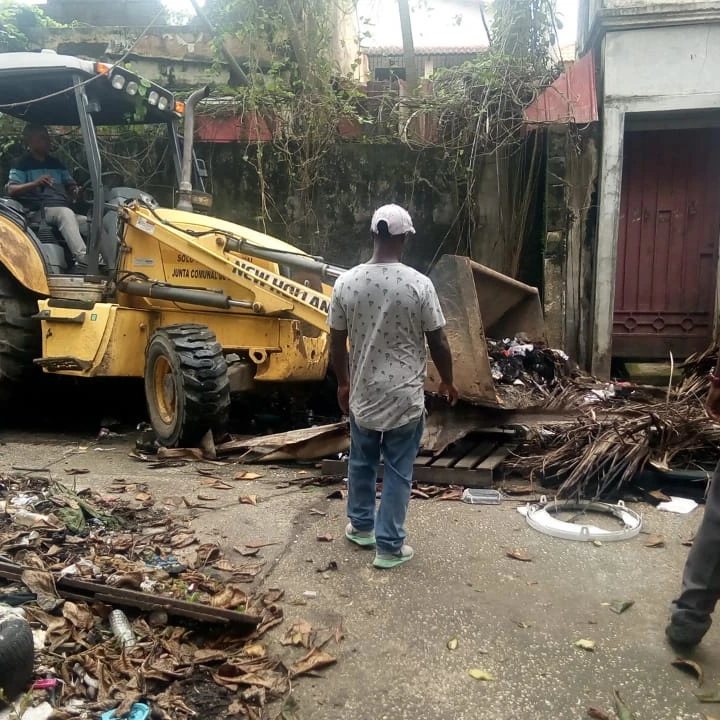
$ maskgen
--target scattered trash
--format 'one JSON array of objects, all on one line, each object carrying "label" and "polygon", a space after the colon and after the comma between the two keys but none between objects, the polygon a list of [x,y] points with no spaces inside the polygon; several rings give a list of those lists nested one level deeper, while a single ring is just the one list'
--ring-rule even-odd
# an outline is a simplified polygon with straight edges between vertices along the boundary
[{"label": "scattered trash", "polygon": [[476,680],[489,682],[495,680],[495,677],[490,673],[486,671],[479,668],[470,668],[467,672],[470,677]]},{"label": "scattered trash", "polygon": [[596,720],[614,720],[611,714],[599,708],[593,707],[592,706],[587,709],[587,714],[590,718],[594,718]]},{"label": "scattered trash", "polygon": [[506,552],[506,556],[513,559],[524,562],[530,562],[533,560],[529,555],[526,550],[518,548],[511,550]]},{"label": "scattered trash", "polygon": [[336,658],[319,648],[315,647],[309,651],[306,655],[297,662],[293,664],[289,667],[289,674],[291,678],[326,667],[337,662]]},{"label": "scattered trash", "polygon": [[614,698],[614,708],[619,720],[637,720],[637,717],[624,702],[621,697],[618,690],[613,690]]},{"label": "scattered trash", "polygon": [[686,498],[672,497],[672,495],[669,502],[662,502],[657,506],[659,510],[681,514],[688,514],[698,507],[698,503],[691,499]]},{"label": "scattered trash", "polygon": [[20,716],[21,720],[49,720],[55,712],[55,710],[51,704],[45,701],[38,705],[27,709]]},{"label": "scattered trash", "polygon": [[338,571],[339,567],[337,562],[334,560],[332,560],[327,563],[327,565],[321,568],[317,568],[315,572],[322,573],[333,571]]},{"label": "scattered trash", "polygon": [[617,614],[621,614],[630,608],[635,604],[635,601],[629,600],[631,601],[615,601],[609,604],[609,607],[611,611]]},{"label": "scattered trash", "polygon": [[678,658],[671,662],[671,665],[681,670],[694,676],[697,680],[698,686],[702,686],[704,681],[704,672],[702,666],[695,661],[681,658]]},{"label": "scattered trash", "polygon": [[470,504],[479,504],[496,505],[501,503],[503,496],[499,491],[491,489],[482,489],[466,488],[463,492],[461,498],[463,502]]},{"label": "scattered trash", "polygon": [[144,703],[137,702],[132,704],[129,711],[125,714],[119,715],[116,714],[116,709],[109,710],[101,715],[101,720],[146,720],[150,716],[151,710],[150,706]]},{"label": "scattered trash", "polygon": [[649,535],[644,545],[649,548],[661,548],[665,547],[665,541],[663,537],[659,535]]},{"label": "scattered trash", "polygon": [[459,640],[457,636],[454,636],[447,641],[446,645],[447,649],[453,651],[457,649],[459,645]]},{"label": "scattered trash", "polygon": [[[605,542],[625,540],[634,537],[641,531],[642,519],[638,513],[626,507],[623,501],[614,504],[587,501],[571,502],[554,501],[548,504],[546,499],[543,495],[539,505],[530,505],[526,518],[529,525],[544,534],[559,538],[582,541],[601,540]],[[562,512],[572,512],[583,516],[589,513],[600,513],[615,517],[623,527],[617,530],[608,530],[589,524],[577,524],[573,522],[560,520],[553,515]]]},{"label": "scattered trash", "polygon": [[316,591],[307,590],[303,592],[303,597],[308,598],[316,598],[318,594],[317,591]]},{"label": "scattered trash", "polygon": [[596,646],[596,642],[592,640],[586,639],[579,639],[574,643],[575,647],[581,648],[586,651],[593,652]]},{"label": "scattered trash", "polygon": [[720,688],[716,688],[715,690],[710,692],[704,693],[695,693],[695,695],[700,702],[709,704],[714,703],[720,703]]},{"label": "scattered trash", "polygon": [[248,481],[255,480],[263,477],[263,475],[256,473],[247,471],[245,472],[241,472],[236,475],[233,479],[239,481],[243,480]]},{"label": "scattered trash", "polygon": [[131,648],[135,646],[136,642],[135,635],[128,619],[122,610],[116,609],[109,614],[109,622],[113,633],[123,648]]},{"label": "scattered trash", "polygon": [[334,536],[332,534],[328,533],[323,533],[325,534],[319,534],[316,536],[316,540],[320,542],[331,542],[334,540]]}]

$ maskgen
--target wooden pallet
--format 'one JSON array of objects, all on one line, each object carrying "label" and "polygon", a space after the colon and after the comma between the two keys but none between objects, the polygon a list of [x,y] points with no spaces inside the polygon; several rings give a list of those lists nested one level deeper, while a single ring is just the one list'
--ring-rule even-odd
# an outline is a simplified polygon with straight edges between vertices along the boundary
[{"label": "wooden pallet", "polygon": [[[475,488],[488,488],[501,477],[498,468],[514,448],[514,443],[504,434],[496,434],[484,432],[471,434],[451,445],[444,451],[438,455],[422,454],[415,459],[413,475],[415,482],[442,485],[457,485]],[[334,460],[325,460],[322,464],[322,472],[323,476],[338,475],[347,475],[348,461]],[[382,478],[384,468],[381,463],[377,477]]]}]

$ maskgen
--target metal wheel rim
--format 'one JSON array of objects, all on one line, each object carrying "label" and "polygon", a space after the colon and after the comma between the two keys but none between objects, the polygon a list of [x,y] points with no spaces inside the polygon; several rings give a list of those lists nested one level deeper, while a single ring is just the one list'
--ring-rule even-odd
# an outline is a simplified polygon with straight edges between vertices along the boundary
[{"label": "metal wheel rim", "polygon": [[177,392],[175,380],[170,363],[167,358],[163,356],[159,356],[155,361],[153,369],[153,390],[155,405],[162,420],[166,425],[171,425],[176,417],[177,407]]}]

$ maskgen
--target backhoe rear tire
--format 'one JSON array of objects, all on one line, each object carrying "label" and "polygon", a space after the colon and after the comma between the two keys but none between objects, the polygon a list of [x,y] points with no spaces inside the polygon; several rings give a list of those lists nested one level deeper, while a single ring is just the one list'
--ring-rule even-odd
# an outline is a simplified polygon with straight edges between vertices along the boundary
[{"label": "backhoe rear tire", "polygon": [[227,366],[221,346],[211,329],[199,324],[183,324],[164,327],[154,333],[147,348],[145,371],[145,391],[150,421],[160,443],[168,447],[184,446],[195,447],[209,430],[218,435],[226,429],[230,406],[230,394]]},{"label": "backhoe rear tire", "polygon": [[21,387],[21,383],[34,369],[33,360],[41,355],[41,338],[39,321],[31,317],[38,312],[37,299],[32,293],[19,284],[5,267],[0,266],[0,411],[11,400],[14,393]]}]

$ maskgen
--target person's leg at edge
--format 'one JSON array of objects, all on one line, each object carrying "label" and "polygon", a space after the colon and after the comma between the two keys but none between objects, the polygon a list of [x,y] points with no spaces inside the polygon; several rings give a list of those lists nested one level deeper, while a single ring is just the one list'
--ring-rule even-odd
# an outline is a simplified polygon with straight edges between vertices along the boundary
[{"label": "person's leg at edge", "polygon": [[45,209],[45,219],[48,224],[55,227],[60,231],[75,262],[82,263],[86,261],[86,246],[81,234],[77,218],[75,214],[70,208],[64,207],[49,207]]},{"label": "person's leg at edge", "polygon": [[[350,421],[351,437],[348,471],[348,485],[347,514],[351,525],[347,532],[348,538],[356,542],[364,536],[369,540],[375,526],[375,511],[377,474],[380,457],[380,432],[360,427],[351,415]],[[374,543],[374,535],[370,541]],[[358,544],[367,544],[360,541]]]},{"label": "person's leg at edge", "polygon": [[674,604],[670,622],[666,631],[669,639],[679,645],[697,645],[712,624],[711,615],[720,596],[720,462],[711,479],[705,507],[704,516],[690,550],[684,569],[681,594]]},{"label": "person's leg at edge", "polygon": [[[404,545],[406,534],[404,526],[411,493],[412,478],[414,462],[418,452],[424,427],[424,417],[403,426],[383,433],[381,443],[384,466],[383,488],[376,523],[376,541],[377,555],[375,564],[379,567],[392,566],[383,564],[383,558],[394,558],[391,563],[405,560],[412,556],[412,550]],[[402,553],[406,555],[397,557]]]}]

